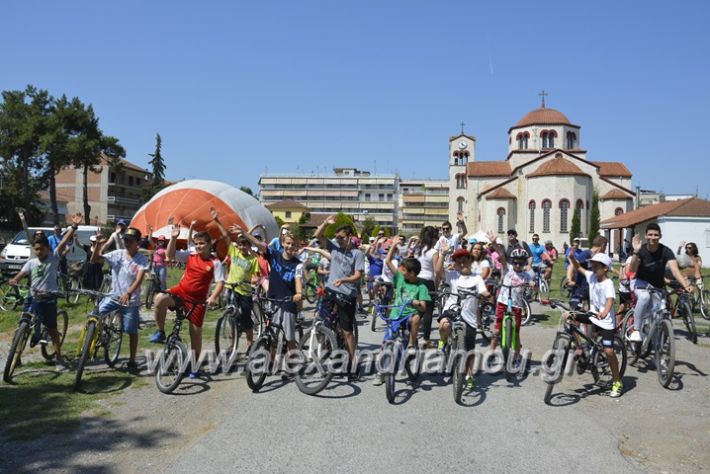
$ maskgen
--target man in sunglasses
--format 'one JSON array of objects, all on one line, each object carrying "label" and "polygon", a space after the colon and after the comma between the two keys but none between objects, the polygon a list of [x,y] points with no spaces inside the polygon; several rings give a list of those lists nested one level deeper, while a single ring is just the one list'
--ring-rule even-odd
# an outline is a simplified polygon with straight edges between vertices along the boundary
[{"label": "man in sunglasses", "polygon": [[[447,249],[444,255],[444,273],[447,283],[451,277],[455,277],[458,272],[453,269],[449,270],[452,264],[452,255],[457,249],[461,248],[464,237],[468,231],[464,220],[463,213],[457,212],[457,234],[452,233],[452,224],[448,221],[444,222],[441,227],[441,235],[435,246],[435,250],[441,251],[442,247]],[[443,246],[445,241],[447,245]]]}]

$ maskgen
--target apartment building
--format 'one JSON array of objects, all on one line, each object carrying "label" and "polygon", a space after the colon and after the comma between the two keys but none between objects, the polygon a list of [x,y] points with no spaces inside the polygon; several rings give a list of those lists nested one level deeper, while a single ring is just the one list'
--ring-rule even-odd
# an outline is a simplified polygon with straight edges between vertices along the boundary
[{"label": "apartment building", "polygon": [[425,226],[433,226],[438,227],[448,219],[449,201],[449,180],[401,180],[399,198],[399,233],[408,236],[416,234]]},{"label": "apartment building", "polygon": [[311,213],[319,214],[323,213],[330,214],[341,212],[351,215],[356,223],[364,221],[368,217],[373,218],[376,224],[393,229],[398,228],[399,175],[373,175],[367,171],[362,171],[355,168],[335,168],[333,174],[312,174],[308,175],[294,174],[277,174],[261,175],[259,182],[259,192],[261,203],[268,207],[280,201],[287,200],[297,201],[307,207]]},{"label": "apartment building", "polygon": [[[121,166],[115,168],[111,168],[107,157],[101,156],[100,172],[89,172],[88,179],[88,198],[91,209],[91,222],[99,225],[110,224],[122,219],[129,222],[143,203],[143,191],[149,184],[151,173],[147,170],[124,159],[119,159]],[[56,176],[57,200],[66,203],[66,210],[70,214],[83,211],[83,170],[68,167],[61,170]]]}]

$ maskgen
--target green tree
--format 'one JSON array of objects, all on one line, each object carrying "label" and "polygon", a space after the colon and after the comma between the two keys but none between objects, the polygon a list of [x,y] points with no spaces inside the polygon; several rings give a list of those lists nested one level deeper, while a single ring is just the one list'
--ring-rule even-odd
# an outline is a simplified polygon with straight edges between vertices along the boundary
[{"label": "green tree", "polygon": [[161,152],[162,146],[162,140],[160,134],[156,132],[156,144],[154,153],[148,155],[152,157],[149,163],[152,169],[152,178],[148,188],[145,190],[144,195],[146,201],[153,197],[158,192],[165,187],[165,172],[166,166]]},{"label": "green tree", "polygon": [[581,226],[581,212],[579,208],[575,208],[573,215],[572,220],[569,238],[571,243],[572,242],[580,236]]},{"label": "green tree", "polygon": [[368,216],[363,220],[362,225],[363,225],[362,234],[361,234],[364,240],[371,236],[375,236],[376,234],[374,230],[376,226],[374,218],[370,216]]},{"label": "green tree", "polygon": [[588,236],[590,243],[599,234],[600,226],[600,222],[599,199],[598,192],[595,190],[593,193],[590,215],[589,235]]},{"label": "green tree", "polygon": [[258,197],[253,191],[250,187],[244,186],[240,186],[239,189],[247,194],[254,197],[258,199]]},{"label": "green tree", "polygon": [[335,215],[335,224],[329,225],[326,228],[324,232],[324,236],[329,239],[334,238],[336,229],[343,225],[350,225],[356,233],[357,229],[351,216],[340,212]]},{"label": "green tree", "polygon": [[278,216],[274,216],[276,222],[279,228],[284,225],[284,221]]}]

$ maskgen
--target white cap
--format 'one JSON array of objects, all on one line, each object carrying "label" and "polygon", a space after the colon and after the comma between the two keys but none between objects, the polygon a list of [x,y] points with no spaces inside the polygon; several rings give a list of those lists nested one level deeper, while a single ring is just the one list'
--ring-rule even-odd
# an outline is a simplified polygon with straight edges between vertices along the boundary
[{"label": "white cap", "polygon": [[596,253],[591,259],[591,261],[595,261],[600,263],[606,266],[608,270],[612,268],[612,261],[610,257],[606,254],[604,253]]},{"label": "white cap", "polygon": [[96,242],[96,237],[95,235],[91,235],[89,238],[90,242]]}]

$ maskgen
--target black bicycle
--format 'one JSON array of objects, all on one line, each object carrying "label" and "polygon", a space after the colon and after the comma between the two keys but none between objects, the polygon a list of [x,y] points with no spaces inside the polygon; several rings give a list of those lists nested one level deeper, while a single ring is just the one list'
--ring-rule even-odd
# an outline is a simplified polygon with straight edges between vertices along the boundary
[{"label": "black bicycle", "polygon": [[[187,347],[180,337],[180,332],[183,322],[190,317],[193,312],[198,306],[207,304],[206,301],[199,301],[185,300],[173,294],[169,294],[175,302],[175,309],[176,317],[174,326],[172,331],[166,340],[165,345],[160,355],[155,373],[155,381],[158,388],[162,393],[169,394],[173,392],[179,385],[189,369],[188,365],[190,362],[188,355]],[[190,305],[190,309],[186,312],[184,308],[185,305]]]},{"label": "black bicycle", "polygon": [[[19,323],[14,335],[8,352],[3,374],[3,380],[7,383],[11,383],[14,372],[21,363],[21,356],[26,347],[28,340],[31,348],[40,343],[42,356],[48,361],[52,360],[56,356],[52,341],[47,329],[43,324],[41,318],[37,312],[27,312],[25,311],[21,313]],[[57,312],[57,328],[60,338],[60,348],[62,345],[67,332],[68,322],[68,316],[66,311],[61,310]],[[60,292],[46,292],[41,295],[42,298],[62,298],[66,295]],[[37,294],[33,298],[38,298]]]},{"label": "black bicycle", "polygon": [[[551,351],[542,365],[545,370],[544,379],[547,384],[544,400],[546,404],[550,403],[553,387],[562,380],[567,366],[570,353],[582,352],[575,357],[577,364],[577,374],[583,374],[588,368],[596,384],[603,387],[611,386],[613,380],[609,362],[605,353],[601,337],[592,332],[588,337],[575,323],[575,315],[581,313],[573,310],[559,301],[550,300],[549,304],[552,309],[560,308],[570,312],[570,317],[564,321],[564,329],[557,332]],[[627,354],[626,347],[620,336],[614,335],[613,348],[618,361],[619,378],[623,377],[627,362]],[[594,324],[590,324],[590,328],[594,328]]]},{"label": "black bicycle", "polygon": [[150,277],[145,294],[145,306],[147,310],[150,310],[153,306],[155,294],[161,292],[162,290],[160,279],[157,272],[153,270]]},{"label": "black bicycle", "polygon": [[[273,322],[273,318],[285,303],[292,302],[292,297],[277,299],[262,297],[255,300],[255,305],[258,305],[264,322],[262,331],[249,354],[245,373],[247,384],[252,391],[256,392],[261,389],[268,374],[275,371],[275,354],[283,355],[287,353],[287,343],[285,334],[281,325]],[[296,341],[303,339],[303,329],[297,317],[296,320]]]},{"label": "black bicycle", "polygon": [[[250,283],[244,282],[237,284],[224,284],[228,291],[225,308],[216,325],[215,334],[215,354],[222,354],[223,351],[226,358],[231,361],[232,357],[236,356],[240,337],[244,330],[241,326],[241,307],[236,303],[237,295],[236,288],[248,289],[251,294],[252,289]],[[253,310],[251,316],[254,323],[254,327],[255,333],[259,322],[255,317],[255,313]]]}]

